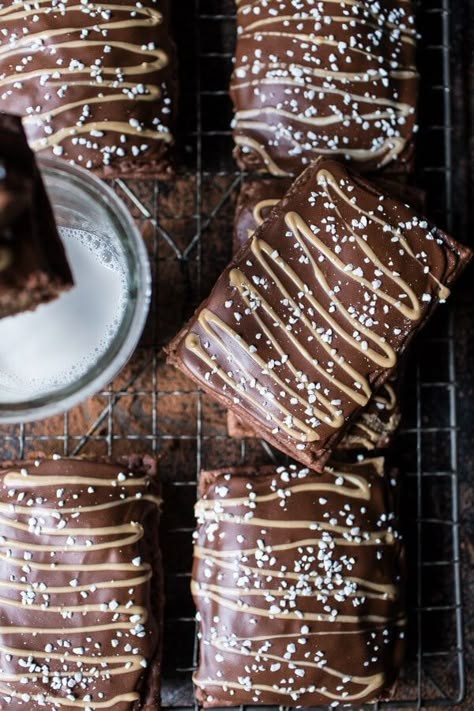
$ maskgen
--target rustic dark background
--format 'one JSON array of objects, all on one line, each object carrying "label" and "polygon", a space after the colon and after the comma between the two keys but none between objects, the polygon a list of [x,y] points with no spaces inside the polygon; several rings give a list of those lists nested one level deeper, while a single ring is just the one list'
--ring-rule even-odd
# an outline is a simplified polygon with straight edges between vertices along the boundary
[{"label": "rustic dark background", "polygon": [[[164,492],[163,546],[167,575],[164,705],[187,706],[193,702],[189,671],[193,661],[194,611],[188,590],[192,548],[193,504],[196,494],[196,469],[249,462],[268,462],[273,455],[260,441],[250,440],[244,445],[226,437],[225,412],[205,396],[201,396],[184,376],[166,365],[161,350],[212,285],[230,256],[233,208],[241,177],[232,165],[229,126],[232,113],[227,91],[234,37],[233,0],[177,0],[173,4],[181,67],[179,147],[176,179],[166,185],[131,181],[114,185],[138,221],[151,258],[155,286],[150,316],[139,349],[110,387],[68,413],[36,423],[0,428],[2,457],[18,457],[40,450],[50,453],[98,455],[137,452],[160,452]],[[465,636],[468,688],[464,703],[456,708],[474,709],[474,634],[474,280],[472,267],[456,290],[454,334],[457,377],[457,439],[460,487],[461,538]],[[472,246],[474,138],[472,133],[474,69],[473,41],[474,1],[451,0],[452,24],[454,191],[455,235]],[[415,454],[412,433],[417,365],[422,360],[427,380],[447,380],[445,344],[433,353],[429,331],[422,339],[409,365],[404,427],[408,430],[395,449],[408,471]],[[459,682],[454,656],[428,662],[422,685],[426,699],[457,694]],[[452,615],[425,618],[422,631],[425,649],[457,649]],[[449,519],[452,512],[451,493],[434,477],[425,478],[423,500],[438,517]],[[425,573],[424,594],[431,605],[449,604],[453,595],[452,569],[445,576]],[[448,442],[441,433],[425,433],[424,460],[441,469],[448,458]],[[415,699],[417,678],[415,659],[417,631],[412,632],[410,660],[397,698]],[[441,391],[438,398],[425,396],[421,422],[442,423],[447,404]],[[411,550],[416,550],[412,487],[407,482],[406,527]],[[428,85],[439,81],[439,64],[424,57],[423,82]],[[439,557],[451,544],[452,530],[444,541],[436,528],[429,553]],[[419,164],[440,150],[438,137],[421,145]],[[413,558],[410,602],[416,608],[416,554]],[[430,335],[446,333],[446,312],[439,317]],[[433,187],[428,201],[433,212],[442,205]],[[421,116],[426,123],[437,108],[425,102]],[[440,7],[443,0],[420,0]],[[202,101],[195,104],[198,90]]]},{"label": "rustic dark background", "polygon": [[[462,523],[461,536],[466,654],[468,692],[462,709],[474,709],[474,415],[474,281],[471,268],[463,282],[459,299],[457,329],[459,340],[458,353],[458,367],[462,375],[462,385],[459,391],[459,420],[461,427],[459,435],[459,454],[461,518]],[[461,1],[457,0],[455,4],[455,57],[456,61],[455,82],[455,118],[456,122],[455,145],[459,168],[459,186],[458,223],[466,241],[472,246],[474,242],[474,186],[473,182],[474,156],[474,0]]]}]

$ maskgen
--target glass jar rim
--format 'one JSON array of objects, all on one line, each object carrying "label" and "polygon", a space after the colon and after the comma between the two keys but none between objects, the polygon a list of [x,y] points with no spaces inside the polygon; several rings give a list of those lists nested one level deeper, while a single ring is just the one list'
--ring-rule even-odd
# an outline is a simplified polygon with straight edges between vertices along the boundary
[{"label": "glass jar rim", "polygon": [[77,189],[99,201],[111,218],[111,222],[118,228],[122,241],[126,244],[129,261],[136,274],[135,283],[136,287],[133,311],[129,319],[129,327],[124,331],[119,328],[107,349],[93,365],[76,381],[52,391],[14,403],[0,403],[0,424],[8,424],[29,422],[59,414],[82,402],[103,389],[120,371],[129,359],[134,351],[144,328],[150,304],[152,283],[150,265],[146,248],[139,230],[125,204],[110,186],[85,169],[57,158],[38,156],[38,164],[47,185],[48,175],[73,183]]}]

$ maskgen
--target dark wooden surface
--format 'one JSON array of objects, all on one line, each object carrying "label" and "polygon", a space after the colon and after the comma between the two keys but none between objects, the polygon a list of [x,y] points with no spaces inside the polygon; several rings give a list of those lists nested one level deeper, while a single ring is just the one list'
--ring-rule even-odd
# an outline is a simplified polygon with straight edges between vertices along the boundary
[{"label": "dark wooden surface", "polygon": [[[458,371],[461,375],[461,386],[459,390],[458,407],[460,431],[459,444],[460,497],[462,522],[461,535],[463,582],[465,611],[466,675],[468,687],[465,701],[460,708],[474,710],[474,409],[474,267],[471,267],[463,281],[458,298],[456,333],[458,340]],[[454,5],[456,14],[455,51],[456,64],[455,79],[455,147],[458,165],[456,210],[460,234],[469,245],[474,245],[474,193],[473,189],[474,143],[473,121],[474,115],[474,0],[455,0]]]},{"label": "dark wooden surface", "polygon": [[[176,532],[180,527],[193,525],[192,512],[196,455],[196,430],[197,394],[183,393],[193,387],[182,375],[165,365],[158,348],[172,337],[201,295],[210,287],[230,255],[234,191],[202,239],[202,280],[198,277],[195,261],[181,262],[150,221],[141,219],[140,224],[152,261],[156,285],[152,310],[140,349],[107,391],[92,398],[67,415],[28,425],[23,430],[18,426],[0,429],[0,454],[4,457],[19,456],[22,439],[25,444],[25,454],[35,450],[72,454],[77,447],[82,453],[92,455],[150,452],[157,444],[155,412],[158,418],[160,432],[168,438],[161,440],[161,469],[165,484],[166,507],[163,545],[168,572],[182,574],[190,569],[191,537],[189,532]],[[471,267],[456,291],[456,352],[459,381],[458,400],[460,496],[463,525],[461,530],[468,691],[461,709],[474,711],[474,545],[474,266]],[[456,237],[474,246],[472,171],[474,163],[474,141],[472,127],[474,112],[474,56],[472,48],[474,36],[474,0],[451,0],[454,16],[454,120]],[[196,228],[196,178],[181,177],[159,190],[160,222],[172,235],[181,251],[191,244]],[[240,447],[239,442],[217,439],[206,441],[202,454],[202,465],[208,468],[239,463]],[[202,214],[209,216],[232,184],[232,176],[204,179]],[[171,618],[193,615],[188,588],[189,578],[182,576],[168,598],[167,615]],[[190,664],[189,652],[191,625],[171,622],[169,642],[177,653],[171,664]],[[221,437],[225,434],[225,413],[208,398],[203,398],[204,436]],[[153,214],[158,200],[157,187],[131,181],[144,206]],[[168,703],[179,704],[189,699],[190,684],[173,685],[171,677],[166,689]],[[183,121],[187,123],[188,105],[194,102],[192,80],[188,77],[187,91],[181,99]],[[258,443],[249,445],[247,461],[266,460],[262,449]],[[215,10],[230,4],[232,0],[202,0]],[[210,63],[209,85],[216,81],[217,65]],[[157,390],[183,391],[182,395],[155,395]],[[228,117],[224,111],[221,117],[223,127],[228,126]],[[177,480],[191,485],[178,487],[171,485]],[[128,201],[131,211],[139,218],[136,207]],[[230,151],[228,141],[222,148],[223,155]],[[181,5],[193,4],[188,0]]]}]

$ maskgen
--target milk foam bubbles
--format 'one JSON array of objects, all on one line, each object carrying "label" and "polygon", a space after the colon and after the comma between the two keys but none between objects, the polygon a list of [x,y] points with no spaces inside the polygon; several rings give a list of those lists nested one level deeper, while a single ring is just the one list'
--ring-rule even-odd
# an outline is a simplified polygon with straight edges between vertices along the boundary
[{"label": "milk foam bubbles", "polygon": [[41,306],[36,310],[0,320],[0,403],[18,402],[61,388],[75,382],[90,369],[107,350],[120,328],[127,302],[127,286],[125,273],[121,258],[106,235],[97,235],[82,230],[61,228],[61,234],[74,276],[75,286],[52,303]]}]

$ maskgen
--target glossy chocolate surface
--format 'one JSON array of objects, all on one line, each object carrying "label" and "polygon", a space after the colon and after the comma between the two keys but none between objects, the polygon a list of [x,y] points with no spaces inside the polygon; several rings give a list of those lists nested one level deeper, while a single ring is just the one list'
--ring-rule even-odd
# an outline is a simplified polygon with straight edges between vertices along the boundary
[{"label": "glossy chocolate surface", "polygon": [[362,170],[385,168],[401,171],[411,168],[415,127],[418,78],[416,67],[416,35],[412,2],[408,0],[388,0],[384,2],[353,0],[347,2],[302,0],[279,0],[275,2],[238,0],[237,5],[238,36],[235,67],[231,83],[231,93],[235,110],[234,134],[236,159],[243,169],[266,171],[276,175],[297,174],[319,155],[333,154],[356,162]]},{"label": "glossy chocolate surface", "polygon": [[99,2],[67,0],[24,3],[8,0],[2,4],[2,34],[0,38],[0,73],[2,77],[1,109],[21,114],[31,146],[36,150],[61,157],[106,177],[166,177],[169,172],[169,147],[173,140],[176,82],[176,59],[174,45],[170,37],[168,0],[119,0]]},{"label": "glossy chocolate surface", "polygon": [[[394,375],[370,400],[337,446],[346,449],[366,449],[370,450],[389,447],[400,421],[399,386],[399,375]],[[240,190],[236,208],[234,224],[234,253],[238,252],[268,216],[290,187],[291,181],[287,178],[264,178],[245,181]],[[377,185],[386,188],[390,195],[415,201],[417,207],[422,200],[420,191],[394,181],[380,180]],[[254,432],[232,412],[228,412],[227,424],[229,436],[238,438],[255,436]]]},{"label": "glossy chocolate surface", "polygon": [[169,347],[170,361],[190,375],[218,400],[236,413],[254,432],[304,464],[320,468],[362,408],[395,371],[402,353],[438,303],[449,296],[449,286],[468,260],[471,253],[410,208],[394,200],[335,160],[320,159],[299,177],[285,197],[221,275],[209,297]]},{"label": "glossy chocolate surface", "polygon": [[159,688],[161,608],[161,565],[158,544],[158,514],[160,503],[156,474],[156,460],[151,457],[129,456],[113,462],[55,458],[2,463],[0,470],[0,557],[1,561],[0,632],[0,705],[2,709],[40,708],[95,711],[106,707],[120,711],[157,710],[159,701]]},{"label": "glossy chocolate surface", "polygon": [[335,465],[319,474],[294,466],[219,470],[201,474],[201,499],[196,506],[198,529],[195,545],[192,589],[198,612],[201,639],[199,667],[194,677],[199,701],[206,707],[246,704],[284,704],[310,706],[337,702],[358,704],[389,697],[403,660],[405,616],[404,605],[404,553],[397,522],[396,480],[380,458],[353,465]]}]

